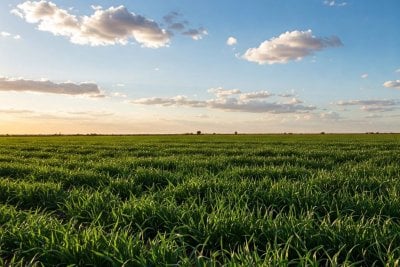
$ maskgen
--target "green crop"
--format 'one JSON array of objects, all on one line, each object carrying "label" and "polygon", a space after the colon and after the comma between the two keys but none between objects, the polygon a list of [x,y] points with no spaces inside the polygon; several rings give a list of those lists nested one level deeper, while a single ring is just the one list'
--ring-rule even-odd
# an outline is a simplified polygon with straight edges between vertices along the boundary
[{"label": "green crop", "polygon": [[11,266],[166,266],[325,266],[400,266],[400,135],[392,134],[374,135],[196,135],[156,136],[102,136],[0,137],[0,265]]}]

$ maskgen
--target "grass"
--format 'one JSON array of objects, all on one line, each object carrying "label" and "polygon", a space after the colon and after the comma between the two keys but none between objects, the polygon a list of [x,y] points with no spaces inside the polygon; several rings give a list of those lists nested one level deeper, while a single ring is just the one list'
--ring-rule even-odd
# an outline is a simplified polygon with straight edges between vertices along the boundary
[{"label": "grass", "polygon": [[80,266],[84,265],[105,266],[221,266],[316,266],[325,265],[360,266],[400,266],[400,134],[376,135],[246,135],[224,136],[219,135],[181,136],[4,137],[0,138],[0,265],[19,266]]}]

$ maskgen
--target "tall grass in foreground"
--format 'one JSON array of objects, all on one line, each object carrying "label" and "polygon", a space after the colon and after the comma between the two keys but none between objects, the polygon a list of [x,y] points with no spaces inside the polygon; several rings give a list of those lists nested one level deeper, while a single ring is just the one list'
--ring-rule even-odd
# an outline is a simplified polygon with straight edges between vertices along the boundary
[{"label": "tall grass in foreground", "polygon": [[237,136],[63,137],[0,138],[0,265],[17,266],[47,266],[51,265],[72,266],[92,265],[99,266],[288,266],[337,266],[399,266],[400,250],[400,135],[347,135],[281,136],[265,135]]}]

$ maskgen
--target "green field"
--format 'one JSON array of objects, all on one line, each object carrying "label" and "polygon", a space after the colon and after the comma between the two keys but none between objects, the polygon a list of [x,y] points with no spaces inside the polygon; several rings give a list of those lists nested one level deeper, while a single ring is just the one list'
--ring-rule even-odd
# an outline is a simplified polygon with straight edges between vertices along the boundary
[{"label": "green field", "polygon": [[20,266],[35,265],[156,266],[174,265],[187,266],[242,266],[331,265],[398,266],[400,256],[400,135],[389,134],[371,135],[233,135],[142,136],[0,137],[0,265]]}]

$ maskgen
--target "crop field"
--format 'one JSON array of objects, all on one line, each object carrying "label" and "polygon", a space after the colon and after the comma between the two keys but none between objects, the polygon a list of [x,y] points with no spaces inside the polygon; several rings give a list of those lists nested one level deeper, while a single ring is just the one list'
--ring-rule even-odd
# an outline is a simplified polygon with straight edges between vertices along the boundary
[{"label": "crop field", "polygon": [[400,257],[400,135],[390,134],[359,135],[225,135],[122,136],[0,137],[0,265],[17,266],[88,266],[284,266],[291,265],[398,266]]}]

